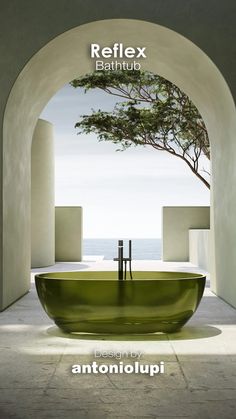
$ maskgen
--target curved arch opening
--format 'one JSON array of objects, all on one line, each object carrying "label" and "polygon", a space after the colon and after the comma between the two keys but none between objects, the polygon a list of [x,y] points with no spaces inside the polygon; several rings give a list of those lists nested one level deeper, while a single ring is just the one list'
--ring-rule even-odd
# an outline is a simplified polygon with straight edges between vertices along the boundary
[{"label": "curved arch opening", "polygon": [[[78,136],[79,129],[74,127],[75,123],[81,115],[89,115],[99,109],[114,113],[114,106],[126,100],[96,88],[84,94],[84,88],[75,89],[66,84],[49,102],[40,117],[53,123],[55,132],[55,166],[56,170],[55,197],[56,205],[67,206],[83,206],[83,234],[85,239],[108,238],[159,239],[153,242],[154,247],[152,259],[161,259],[161,240],[162,232],[161,223],[163,206],[188,206],[209,205],[209,190],[199,179],[194,176],[186,162],[167,153],[154,149],[151,144],[144,146],[131,147],[122,152],[116,152],[122,145],[106,141],[99,142],[97,136],[94,132],[87,135],[83,132]],[[198,160],[200,173],[208,179],[202,169],[207,169],[210,161],[202,156]],[[116,239],[113,249],[112,259],[116,250]],[[177,148],[179,153],[183,152],[183,148]],[[192,149],[190,156],[196,157]],[[104,254],[101,248],[99,255]]]},{"label": "curved arch opening", "polygon": [[[186,38],[175,32],[159,25],[136,20],[121,19],[94,22],[80,26],[62,34],[50,42],[33,56],[20,74],[13,87],[6,107],[4,119],[4,165],[3,169],[4,231],[5,248],[4,253],[4,278],[12,283],[5,287],[2,303],[5,307],[27,291],[29,286],[30,256],[30,154],[33,131],[41,111],[52,96],[66,83],[79,75],[91,72],[94,64],[88,55],[88,46],[94,38],[101,45],[109,45],[113,40],[136,46],[146,45],[147,57],[143,63],[143,68],[170,80],[189,96],[199,110],[205,122],[211,143],[212,163],[212,211],[211,215],[212,231],[212,287],[215,292],[231,304],[236,305],[234,297],[235,285],[231,277],[236,268],[236,263],[233,250],[236,245],[236,228],[234,221],[234,210],[236,203],[236,193],[232,189],[230,180],[235,179],[236,144],[234,140],[236,129],[236,119],[235,106],[229,89],[222,75],[206,54]],[[229,246],[225,250],[226,240]],[[220,261],[224,258],[224,266]]]}]

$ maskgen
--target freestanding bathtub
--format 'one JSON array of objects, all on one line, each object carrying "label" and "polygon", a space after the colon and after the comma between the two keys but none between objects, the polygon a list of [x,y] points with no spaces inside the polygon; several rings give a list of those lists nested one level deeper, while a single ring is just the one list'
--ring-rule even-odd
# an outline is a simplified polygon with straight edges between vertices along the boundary
[{"label": "freestanding bathtub", "polygon": [[161,332],[168,333],[179,331],[183,325],[187,322],[196,310],[203,294],[206,279],[204,275],[194,273],[147,271],[133,271],[133,279],[117,281],[117,271],[87,271],[73,272],[62,272],[39,274],[35,276],[36,288],[41,303],[48,316],[53,319],[57,326],[66,332],[73,333],[85,332],[90,333],[114,333],[118,334],[147,333]]}]

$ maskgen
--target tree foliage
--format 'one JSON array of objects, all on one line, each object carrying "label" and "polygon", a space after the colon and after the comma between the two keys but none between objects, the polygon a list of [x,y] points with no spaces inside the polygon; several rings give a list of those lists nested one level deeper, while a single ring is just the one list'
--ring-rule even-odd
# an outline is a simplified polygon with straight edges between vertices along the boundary
[{"label": "tree foliage", "polygon": [[96,133],[100,141],[110,141],[118,145],[120,150],[124,150],[132,146],[150,146],[159,151],[165,151],[183,160],[197,177],[210,189],[210,185],[207,179],[208,172],[201,168],[200,159],[203,155],[210,160],[210,148],[208,134],[203,120],[197,109],[188,97],[177,86],[165,79],[152,73],[144,71],[99,71],[83,76],[72,81],[71,86],[84,88],[85,92],[89,90],[98,88],[111,95],[118,97],[119,101],[111,112],[107,112],[100,110],[94,111],[89,115],[83,115],[74,127],[79,128],[79,133]]}]

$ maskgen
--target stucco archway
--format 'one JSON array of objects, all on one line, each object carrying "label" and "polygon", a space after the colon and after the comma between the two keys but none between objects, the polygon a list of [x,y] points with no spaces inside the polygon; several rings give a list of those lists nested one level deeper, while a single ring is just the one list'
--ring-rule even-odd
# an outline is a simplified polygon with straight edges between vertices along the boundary
[{"label": "stucco archway", "polygon": [[234,219],[236,204],[236,193],[231,186],[236,180],[236,144],[235,140],[236,124],[235,106],[228,87],[222,75],[206,54],[190,41],[177,33],[159,25],[137,20],[119,19],[99,21],[83,25],[66,32],[55,38],[33,56],[18,77],[11,91],[5,111],[3,131],[4,136],[3,195],[4,206],[3,211],[4,246],[3,255],[3,292],[2,309],[13,302],[27,291],[29,287],[30,257],[30,153],[33,130],[41,111],[52,96],[66,83],[77,76],[94,70],[94,64],[88,53],[89,44],[95,41],[103,45],[110,45],[117,41],[134,46],[147,46],[147,58],[143,63],[143,67],[168,79],[180,87],[194,102],[205,120],[212,146],[212,168],[213,176],[212,214],[213,240],[215,251],[215,259],[212,266],[213,291],[236,307],[236,288],[233,275],[236,270],[236,259],[233,252],[236,247],[236,226]]}]

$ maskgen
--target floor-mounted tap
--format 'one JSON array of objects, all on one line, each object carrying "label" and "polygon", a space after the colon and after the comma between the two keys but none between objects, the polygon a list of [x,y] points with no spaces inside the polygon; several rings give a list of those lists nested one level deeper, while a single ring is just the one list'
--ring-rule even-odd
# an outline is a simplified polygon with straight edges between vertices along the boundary
[{"label": "floor-mounted tap", "polygon": [[[123,240],[118,240],[118,257],[113,259],[114,261],[118,261],[118,279],[121,280],[126,279],[127,266],[127,262],[129,262],[129,265],[130,279],[132,279],[131,260],[132,262],[132,242],[133,241],[129,240],[129,256],[128,258],[124,258],[123,255],[124,246],[123,244]],[[124,273],[124,263],[125,265],[125,276]]]}]

